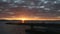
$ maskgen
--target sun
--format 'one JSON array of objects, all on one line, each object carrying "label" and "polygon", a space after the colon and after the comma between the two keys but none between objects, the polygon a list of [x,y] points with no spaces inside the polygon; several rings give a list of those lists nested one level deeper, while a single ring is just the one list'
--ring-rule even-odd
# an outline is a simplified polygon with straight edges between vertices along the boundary
[{"label": "sun", "polygon": [[24,18],[22,19],[20,20],[27,20]]},{"label": "sun", "polygon": [[25,20],[29,20],[26,18],[21,18],[23,24],[24,22],[25,24]]}]

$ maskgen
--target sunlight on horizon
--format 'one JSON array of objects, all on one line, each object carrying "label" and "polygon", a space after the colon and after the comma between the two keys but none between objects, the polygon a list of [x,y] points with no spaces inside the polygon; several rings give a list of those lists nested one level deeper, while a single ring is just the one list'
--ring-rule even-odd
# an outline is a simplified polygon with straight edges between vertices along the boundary
[{"label": "sunlight on horizon", "polygon": [[60,20],[60,19],[50,19],[42,18],[44,19],[40,18],[0,18],[0,20]]}]

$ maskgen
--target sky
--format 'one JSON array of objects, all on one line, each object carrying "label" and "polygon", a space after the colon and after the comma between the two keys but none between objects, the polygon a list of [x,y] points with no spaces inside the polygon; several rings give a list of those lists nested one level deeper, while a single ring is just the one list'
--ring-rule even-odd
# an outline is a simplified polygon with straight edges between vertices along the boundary
[{"label": "sky", "polygon": [[0,18],[19,18],[23,17],[30,18],[48,18],[51,19],[49,18],[56,19],[60,19],[60,0],[0,0]]}]

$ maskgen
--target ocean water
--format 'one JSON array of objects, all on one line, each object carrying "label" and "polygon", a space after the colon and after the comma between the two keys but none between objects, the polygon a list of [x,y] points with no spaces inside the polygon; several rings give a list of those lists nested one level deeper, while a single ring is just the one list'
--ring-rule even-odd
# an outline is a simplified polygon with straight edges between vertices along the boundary
[{"label": "ocean water", "polygon": [[[5,24],[8,23],[21,23],[21,21],[17,21],[13,20],[14,21],[10,20],[12,21],[4,20],[0,20],[0,34],[26,34],[25,30],[28,29],[32,28],[31,27],[26,25],[15,25]],[[60,24],[60,21],[51,21],[53,22],[49,21],[25,21],[25,23],[41,23],[52,24],[50,23],[55,24]],[[36,28],[42,28],[40,29],[42,32],[42,29],[46,28],[46,30],[54,31],[59,32],[60,32],[60,27],[55,28],[51,27],[45,27],[39,26],[41,27],[37,26],[33,27]],[[57,30],[59,31],[56,31]]]}]

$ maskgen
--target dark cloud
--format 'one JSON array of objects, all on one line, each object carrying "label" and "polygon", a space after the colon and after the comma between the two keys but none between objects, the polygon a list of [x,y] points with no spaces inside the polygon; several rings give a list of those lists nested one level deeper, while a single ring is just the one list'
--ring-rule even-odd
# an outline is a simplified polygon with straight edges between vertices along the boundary
[{"label": "dark cloud", "polygon": [[49,18],[56,18],[60,16],[60,0],[0,0],[0,18],[5,17],[18,17],[25,16],[32,17],[30,16],[34,17],[38,17]]}]

